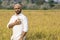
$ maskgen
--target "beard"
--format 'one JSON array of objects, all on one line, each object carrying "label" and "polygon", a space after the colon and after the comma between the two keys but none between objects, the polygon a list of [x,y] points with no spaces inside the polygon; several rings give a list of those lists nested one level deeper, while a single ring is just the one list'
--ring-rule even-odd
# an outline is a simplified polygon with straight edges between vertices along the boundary
[{"label": "beard", "polygon": [[20,14],[22,12],[20,11],[16,11],[15,10],[16,14]]}]

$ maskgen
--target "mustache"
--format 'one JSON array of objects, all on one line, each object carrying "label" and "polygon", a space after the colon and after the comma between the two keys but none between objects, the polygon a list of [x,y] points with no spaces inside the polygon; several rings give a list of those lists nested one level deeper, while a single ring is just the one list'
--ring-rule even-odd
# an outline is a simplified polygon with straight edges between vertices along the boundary
[{"label": "mustache", "polygon": [[22,12],[20,11],[14,11],[18,14],[20,14]]}]

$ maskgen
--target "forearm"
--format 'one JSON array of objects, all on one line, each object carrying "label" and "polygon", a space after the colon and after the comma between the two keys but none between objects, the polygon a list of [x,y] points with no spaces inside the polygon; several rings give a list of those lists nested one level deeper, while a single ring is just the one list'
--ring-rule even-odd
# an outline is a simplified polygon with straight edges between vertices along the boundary
[{"label": "forearm", "polygon": [[16,24],[12,23],[7,26],[10,28],[14,28],[12,27]]},{"label": "forearm", "polygon": [[24,38],[24,36],[25,36],[27,32],[25,32],[23,31],[21,35],[22,38]]}]

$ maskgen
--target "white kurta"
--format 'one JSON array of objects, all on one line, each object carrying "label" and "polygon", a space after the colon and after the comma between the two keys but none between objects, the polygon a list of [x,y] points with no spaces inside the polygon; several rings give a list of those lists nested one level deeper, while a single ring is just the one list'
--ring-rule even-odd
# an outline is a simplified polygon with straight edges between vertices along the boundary
[{"label": "white kurta", "polygon": [[[11,40],[14,39],[12,40],[17,40],[21,37],[22,31],[27,32],[28,30],[28,22],[26,16],[25,16],[21,13],[18,15],[13,15],[10,20],[7,26],[9,29],[8,25],[14,22],[16,21],[14,20],[20,19],[21,23],[20,25],[16,25],[12,28],[13,30],[13,34],[11,38]],[[25,40],[25,36],[24,39]]]}]

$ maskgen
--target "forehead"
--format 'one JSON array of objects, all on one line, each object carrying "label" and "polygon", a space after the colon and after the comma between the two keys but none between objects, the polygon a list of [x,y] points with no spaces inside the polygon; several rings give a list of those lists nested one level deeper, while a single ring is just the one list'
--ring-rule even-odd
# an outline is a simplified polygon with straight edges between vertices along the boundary
[{"label": "forehead", "polygon": [[22,6],[18,4],[14,5],[14,8],[21,8]]}]

